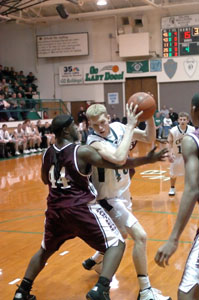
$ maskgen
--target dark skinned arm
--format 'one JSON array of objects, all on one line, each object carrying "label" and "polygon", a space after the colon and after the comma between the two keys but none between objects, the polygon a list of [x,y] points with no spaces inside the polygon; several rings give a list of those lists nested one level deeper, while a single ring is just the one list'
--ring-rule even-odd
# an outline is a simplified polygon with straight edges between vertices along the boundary
[{"label": "dark skinned arm", "polygon": [[104,168],[117,169],[121,169],[128,168],[128,169],[140,166],[144,164],[153,163],[157,162],[158,161],[164,161],[166,157],[168,150],[165,148],[158,152],[155,152],[155,151],[157,147],[154,147],[146,156],[137,158],[128,158],[126,163],[123,166],[114,164],[104,160],[94,148],[90,146],[83,146],[79,148],[77,153],[78,157],[78,165],[81,173],[87,174],[88,165],[93,165],[97,167]]}]

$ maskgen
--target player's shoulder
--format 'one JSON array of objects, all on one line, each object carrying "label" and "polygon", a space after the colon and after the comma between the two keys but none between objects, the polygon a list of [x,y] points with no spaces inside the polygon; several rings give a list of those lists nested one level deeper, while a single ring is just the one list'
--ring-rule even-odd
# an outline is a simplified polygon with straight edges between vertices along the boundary
[{"label": "player's shoulder", "polygon": [[190,125],[188,125],[188,132],[194,132],[195,131],[195,127],[194,127]]},{"label": "player's shoulder", "polygon": [[112,122],[114,123],[110,123],[110,127],[115,131],[116,131],[120,130],[125,131],[126,127],[127,126],[120,122]]}]

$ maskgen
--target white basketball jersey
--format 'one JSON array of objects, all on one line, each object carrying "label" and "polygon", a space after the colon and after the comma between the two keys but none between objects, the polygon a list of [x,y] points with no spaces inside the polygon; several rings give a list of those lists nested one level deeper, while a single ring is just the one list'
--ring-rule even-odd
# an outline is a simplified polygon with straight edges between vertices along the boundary
[{"label": "white basketball jersey", "polygon": [[20,132],[16,129],[14,129],[14,131],[17,136],[17,138],[23,138],[25,134],[23,129],[22,128]]},{"label": "white basketball jersey", "polygon": [[173,153],[176,155],[181,154],[181,143],[183,138],[186,134],[191,133],[195,131],[195,128],[193,126],[187,125],[185,131],[182,130],[179,125],[178,125],[171,128],[170,133],[172,134],[173,138]]},{"label": "white basketball jersey", "polygon": [[[105,169],[93,167],[92,181],[98,193],[98,200],[106,198],[107,199],[120,197],[125,191],[129,188],[130,182],[129,170],[125,169],[113,170],[115,169]],[[99,141],[106,144],[109,147],[117,148],[121,142],[123,138],[125,131],[125,125],[121,123],[117,122],[110,123],[110,134],[105,138],[102,137],[96,134],[89,135],[87,139],[87,144],[91,144]]]}]

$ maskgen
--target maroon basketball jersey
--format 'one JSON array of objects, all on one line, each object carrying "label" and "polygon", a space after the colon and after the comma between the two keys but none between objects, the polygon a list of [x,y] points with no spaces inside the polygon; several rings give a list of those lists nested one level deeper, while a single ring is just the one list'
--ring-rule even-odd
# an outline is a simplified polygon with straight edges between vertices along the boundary
[{"label": "maroon basketball jersey", "polygon": [[96,198],[97,193],[93,185],[89,180],[89,175],[81,174],[78,168],[77,161],[77,150],[79,146],[71,143],[67,145],[60,149],[53,145],[47,149],[43,157],[43,168],[48,178],[49,192],[47,199],[48,206],[56,209],[76,206],[81,204],[90,202]]}]

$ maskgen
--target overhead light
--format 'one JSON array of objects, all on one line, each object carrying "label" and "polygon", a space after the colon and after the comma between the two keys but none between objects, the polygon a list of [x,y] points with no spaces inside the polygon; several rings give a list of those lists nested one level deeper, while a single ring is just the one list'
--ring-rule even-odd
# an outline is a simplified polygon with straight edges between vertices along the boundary
[{"label": "overhead light", "polygon": [[98,7],[99,6],[107,5],[107,1],[105,0],[98,0],[97,3]]}]

